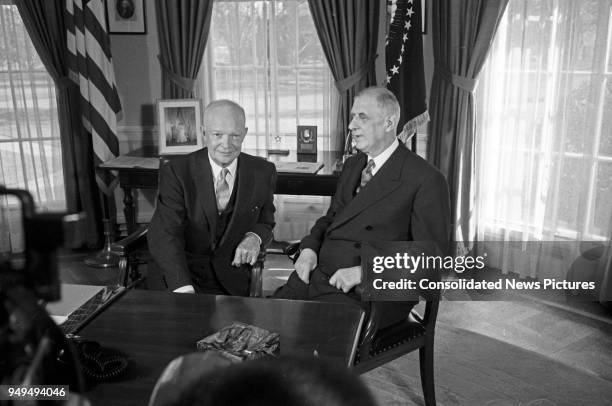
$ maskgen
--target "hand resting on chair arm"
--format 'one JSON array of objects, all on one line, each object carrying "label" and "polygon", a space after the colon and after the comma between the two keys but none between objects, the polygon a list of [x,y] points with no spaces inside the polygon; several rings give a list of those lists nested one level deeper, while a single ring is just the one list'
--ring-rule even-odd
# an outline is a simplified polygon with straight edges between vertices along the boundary
[{"label": "hand resting on chair arm", "polygon": [[[241,242],[238,246],[232,263],[233,266],[239,266],[246,263],[254,265],[258,258],[262,241],[260,236],[253,232],[247,232]],[[172,291],[175,293],[195,293],[195,288],[191,285],[184,285]]]}]

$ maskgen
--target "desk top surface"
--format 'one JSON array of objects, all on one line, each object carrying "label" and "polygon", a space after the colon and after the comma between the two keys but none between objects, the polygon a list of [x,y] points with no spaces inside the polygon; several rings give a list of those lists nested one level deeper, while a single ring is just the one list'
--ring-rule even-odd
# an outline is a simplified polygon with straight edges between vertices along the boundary
[{"label": "desk top surface", "polygon": [[177,356],[195,351],[197,341],[236,321],[248,323],[280,334],[280,354],[311,356],[316,351],[320,357],[342,365],[349,365],[353,359],[357,340],[363,319],[363,311],[357,307],[343,304],[206,295],[176,294],[164,292],[133,290],[128,292],[96,318],[79,333],[84,338],[100,342],[104,347],[116,349],[128,355],[130,364],[127,376],[118,382],[100,384],[85,395],[96,405],[146,404],[156,381],[167,364]]},{"label": "desk top surface", "polygon": [[[315,155],[298,155],[295,150],[290,150],[288,155],[268,154],[266,149],[244,149],[242,152],[252,155],[262,157],[271,162],[280,162],[284,163],[295,162],[319,162],[324,165],[316,172],[316,175],[338,175],[341,168],[339,161],[341,157],[341,152],[333,151],[320,151]],[[159,156],[156,150],[151,147],[145,147],[136,150],[104,163],[99,166],[104,169],[157,171],[159,167]],[[163,158],[171,159],[180,155],[168,155]]]}]

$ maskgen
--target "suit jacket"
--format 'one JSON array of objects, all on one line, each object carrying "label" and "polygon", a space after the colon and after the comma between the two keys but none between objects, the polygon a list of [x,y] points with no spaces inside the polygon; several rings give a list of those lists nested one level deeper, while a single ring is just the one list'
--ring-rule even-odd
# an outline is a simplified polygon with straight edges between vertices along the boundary
[{"label": "suit jacket", "polygon": [[236,195],[234,210],[224,234],[217,241],[215,233],[218,216],[213,177],[208,157],[208,152],[206,147],[183,157],[176,158],[160,167],[159,190],[155,212],[149,227],[147,238],[153,262],[149,267],[150,286],[166,288],[172,290],[185,285],[197,285],[198,279],[211,268],[224,288],[233,295],[247,295],[250,281],[249,266],[235,267],[231,266],[236,247],[250,230],[260,236],[264,245],[272,239],[272,230],[275,224],[273,198],[276,179],[275,166],[261,158],[242,153],[238,156],[237,175],[233,191]]},{"label": "suit jacket", "polygon": [[[361,179],[361,172],[366,165],[367,155],[360,153],[350,158],[346,161],[328,212],[316,222],[311,231],[301,242],[301,248],[310,248],[318,253],[318,267],[326,276],[331,276],[340,268],[351,267],[361,264],[361,243],[365,241],[422,241],[435,242],[441,254],[445,255],[449,247],[450,227],[450,208],[448,187],[444,176],[435,168],[417,155],[400,145],[358,195],[354,195],[355,190]],[[334,288],[329,286],[320,286],[320,294],[331,293]]]}]

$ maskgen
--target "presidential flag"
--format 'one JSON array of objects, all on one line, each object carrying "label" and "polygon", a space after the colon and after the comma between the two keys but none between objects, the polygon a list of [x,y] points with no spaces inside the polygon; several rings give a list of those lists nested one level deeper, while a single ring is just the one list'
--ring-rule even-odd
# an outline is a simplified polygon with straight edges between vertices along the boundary
[{"label": "presidential flag", "polygon": [[[66,0],[66,11],[68,62],[70,78],[79,85],[83,127],[91,134],[94,157],[94,166],[119,156],[119,150],[117,134],[117,120],[116,115],[121,111],[121,107],[116,86],[110,49],[110,44],[106,29],[104,5],[103,0]],[[103,193],[110,195],[117,183],[116,177],[107,173],[108,178],[103,178],[104,174],[97,171],[96,176],[97,184]]]},{"label": "presidential flag", "polygon": [[399,137],[405,144],[416,131],[418,126],[425,123],[430,119],[427,110],[423,59],[421,0],[388,0],[387,4],[390,17],[389,26],[385,49],[386,53],[386,65],[387,73],[386,78],[387,88],[393,92],[398,99],[401,109],[401,114],[399,124],[402,130]]}]

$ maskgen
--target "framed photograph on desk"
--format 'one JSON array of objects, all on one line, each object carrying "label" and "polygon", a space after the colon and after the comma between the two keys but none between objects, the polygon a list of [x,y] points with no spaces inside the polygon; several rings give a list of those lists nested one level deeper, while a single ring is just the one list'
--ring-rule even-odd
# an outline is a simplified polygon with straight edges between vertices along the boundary
[{"label": "framed photograph on desk", "polygon": [[203,145],[202,137],[200,136],[201,122],[201,103],[199,99],[170,99],[166,100],[158,100],[157,105],[159,137],[159,155],[186,154],[201,149]]},{"label": "framed photograph on desk", "polygon": [[317,126],[297,126],[297,154],[312,154],[316,156],[317,152]]}]

